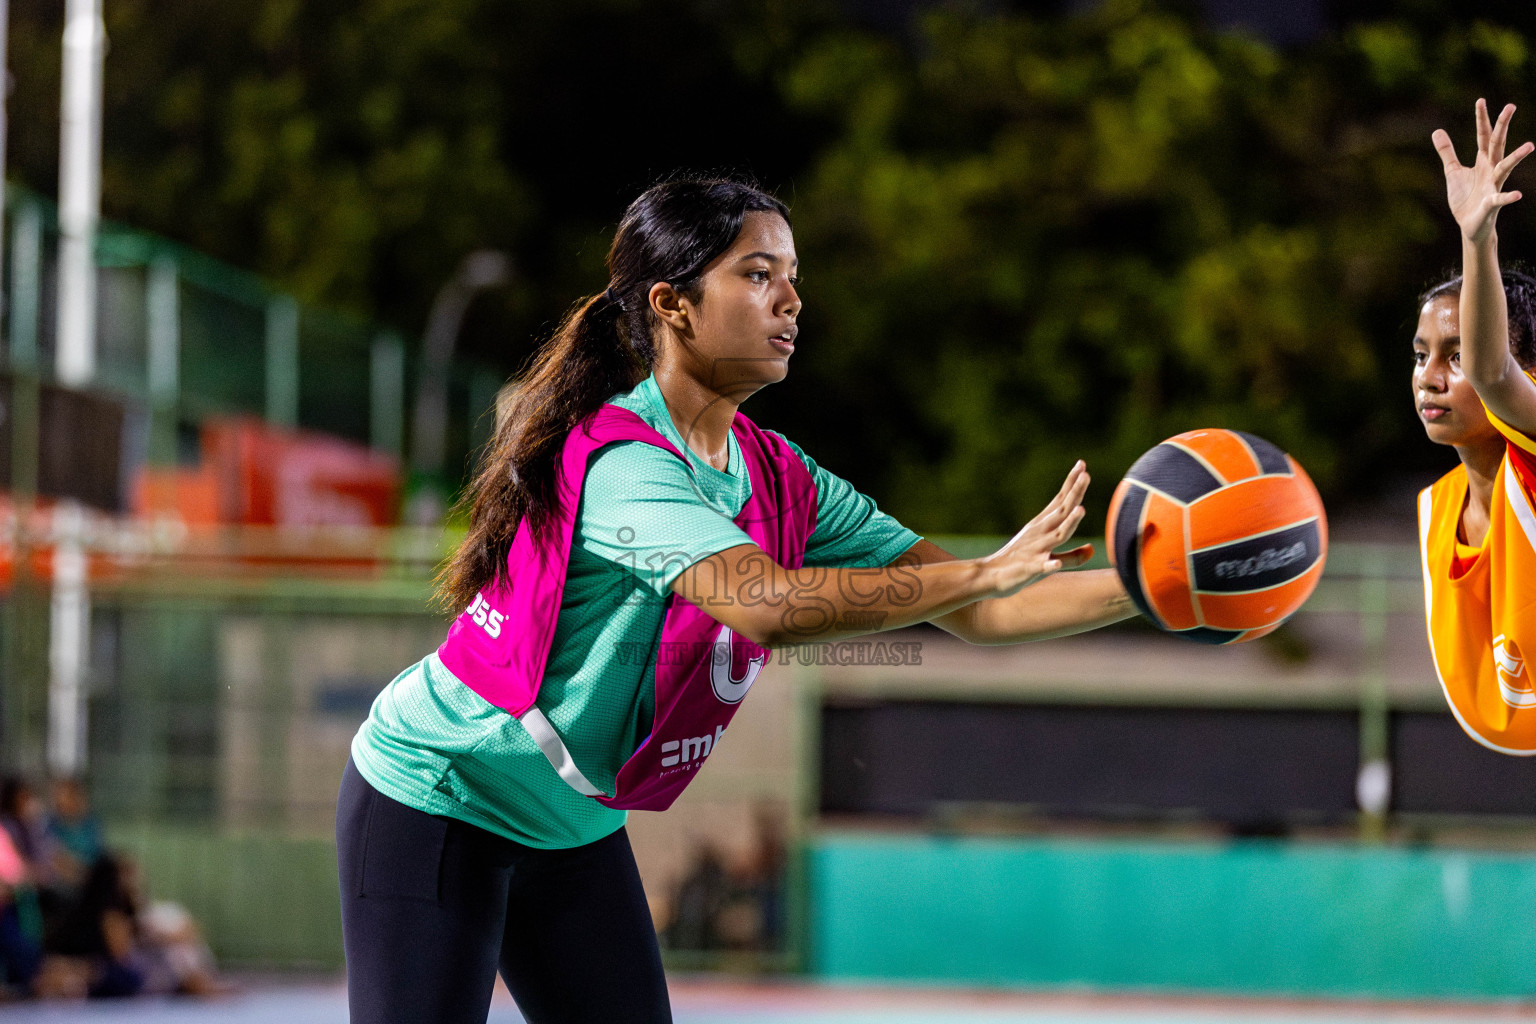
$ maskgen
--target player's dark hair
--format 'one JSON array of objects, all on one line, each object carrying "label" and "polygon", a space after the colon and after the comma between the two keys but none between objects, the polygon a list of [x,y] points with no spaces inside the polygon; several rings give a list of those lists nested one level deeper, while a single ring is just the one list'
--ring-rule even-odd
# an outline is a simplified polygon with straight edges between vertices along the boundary
[{"label": "player's dark hair", "polygon": [[21,812],[22,798],[31,791],[27,783],[20,776],[7,776],[0,780],[0,817],[19,818]]},{"label": "player's dark hair", "polygon": [[657,282],[666,282],[693,301],[701,302],[700,279],[707,265],[736,242],[748,212],[774,212],[788,220],[787,206],[747,181],[730,178],[681,178],[654,185],[631,203],[620,222],[607,257],[608,288],[575,304],[519,377],[462,503],[470,509],[469,533],[437,577],[437,600],[450,611],[463,610],[480,590],[503,574],[514,532],[524,523],[544,541],[557,504],[556,473],[559,457],[570,430],[615,395],[635,387],[650,374],[656,354],[654,333],[657,321],[649,305],[649,292]]},{"label": "player's dark hair", "polygon": [[[1536,368],[1536,279],[1519,269],[1504,268],[1501,273],[1506,298],[1509,340],[1511,351],[1520,367],[1528,370]],[[1421,295],[1418,304],[1420,309],[1427,302],[1446,296],[1460,297],[1464,276],[1457,274],[1430,288]]]}]

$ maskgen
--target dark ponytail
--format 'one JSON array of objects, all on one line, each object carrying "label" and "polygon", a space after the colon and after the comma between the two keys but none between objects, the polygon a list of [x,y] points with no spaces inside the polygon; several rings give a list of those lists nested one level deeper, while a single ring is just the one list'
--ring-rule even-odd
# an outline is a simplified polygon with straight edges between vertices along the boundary
[{"label": "dark ponytail", "polygon": [[699,280],[708,264],[735,243],[747,212],[773,212],[789,220],[785,205],[748,182],[718,178],[673,180],[651,187],[631,204],[620,223],[607,258],[609,288],[573,307],[521,376],[462,504],[470,509],[469,533],[437,577],[437,599],[448,611],[459,612],[485,587],[503,574],[512,539],[520,525],[532,529],[536,538],[545,540],[557,504],[556,473],[559,457],[570,430],[616,395],[632,389],[649,375],[656,357],[655,318],[649,306],[649,292],[656,282],[667,282],[694,301],[700,301]]},{"label": "dark ponytail", "polygon": [[[1501,273],[1506,300],[1510,349],[1518,364],[1525,370],[1536,369],[1536,279],[1520,269],[1504,268]],[[1421,309],[1426,303],[1442,297],[1451,296],[1460,297],[1464,277],[1458,274],[1432,287],[1421,295],[1418,304]]]}]

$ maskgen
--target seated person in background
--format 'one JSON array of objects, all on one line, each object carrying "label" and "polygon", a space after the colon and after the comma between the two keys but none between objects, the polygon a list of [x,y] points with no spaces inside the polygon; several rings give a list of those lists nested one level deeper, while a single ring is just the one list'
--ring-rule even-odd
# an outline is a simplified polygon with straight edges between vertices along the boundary
[{"label": "seated person in background", "polygon": [[0,826],[26,865],[27,881],[18,894],[24,922],[35,940],[39,940],[60,918],[74,898],[74,886],[60,873],[68,870],[57,844],[47,832],[46,810],[29,783],[20,777],[12,776],[0,781]]},{"label": "seated person in background", "polygon": [[65,775],[54,780],[51,787],[51,806],[46,822],[46,830],[53,843],[60,872],[76,885],[83,880],[88,870],[105,851],[100,823],[90,809],[88,796],[79,779]]},{"label": "seated person in background", "polygon": [[80,959],[89,965],[88,993],[92,998],[136,995],[145,990],[147,978],[138,954],[136,898],[125,880],[124,863],[110,854],[99,858],[87,874],[78,898],[47,938],[49,948],[63,955]]},{"label": "seated person in background", "polygon": [[22,910],[16,899],[17,890],[29,883],[28,868],[10,836],[8,830],[0,829],[0,1001],[9,993],[28,994],[42,964],[42,950],[24,923]]},{"label": "seated person in background", "polygon": [[150,903],[140,916],[141,933],[147,950],[163,967],[162,976],[170,980],[169,991],[192,995],[204,996],[226,994],[233,988],[216,974],[213,956],[191,914],[179,904],[167,901],[155,901]]},{"label": "seated person in background", "polygon": [[55,912],[72,897],[72,880],[67,877],[72,862],[67,859],[62,848],[49,832],[47,808],[29,783],[21,777],[12,776],[0,781],[0,827],[5,830],[28,865],[32,883],[37,888],[45,916],[52,920]]},{"label": "seated person in background", "polygon": [[89,996],[108,997],[155,993],[218,994],[226,988],[214,973],[212,958],[189,913],[174,903],[156,903],[144,908],[136,865],[125,857],[106,853],[97,858],[87,875],[78,900],[50,939],[49,946],[60,953],[86,960],[91,968]]},{"label": "seated person in background", "polygon": [[42,926],[28,867],[6,829],[0,828],[0,1003],[11,997],[82,997],[87,993],[84,965],[69,958],[45,953],[40,942]]}]

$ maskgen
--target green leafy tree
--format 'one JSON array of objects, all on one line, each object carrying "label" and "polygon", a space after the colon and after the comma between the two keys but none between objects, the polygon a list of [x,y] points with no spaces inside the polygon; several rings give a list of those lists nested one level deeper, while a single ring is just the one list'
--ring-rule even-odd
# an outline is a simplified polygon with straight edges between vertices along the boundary
[{"label": "green leafy tree", "polygon": [[[673,168],[754,170],[775,181],[806,158],[793,146],[763,53],[784,45],[804,16],[751,17],[767,31],[735,46],[725,26],[746,27],[718,5],[682,0],[261,0],[108,0],[103,213],[169,236],[256,271],[303,298],[390,320],[407,331],[419,330],[437,289],[469,250],[490,246],[511,252],[519,270],[513,289],[475,308],[463,349],[511,371],[530,353],[535,339],[577,295],[602,288],[602,259],[619,215],[633,194]],[[53,192],[57,178],[60,4],[21,0],[13,6],[13,172],[38,191]]]},{"label": "green leafy tree", "polygon": [[[162,232],[264,274],[303,297],[367,313],[420,314],[422,292],[436,287],[467,250],[510,237],[527,215],[527,190],[504,158],[499,131],[505,105],[490,76],[498,56],[494,36],[476,28],[486,5],[479,0],[366,0],[362,2],[249,0],[210,4],[172,0],[113,0],[105,5],[109,43],[105,82],[103,210],[110,216]],[[57,5],[30,5],[17,14],[22,34],[15,57],[26,112],[18,165],[35,186],[51,191],[57,139]],[[397,305],[403,289],[414,304]]]},{"label": "green leafy tree", "polygon": [[[1428,134],[1443,125],[1464,139],[1474,97],[1522,103],[1532,96],[1536,6],[1509,0],[1462,8],[1406,1],[1289,50],[1215,29],[1151,0],[1111,0],[1070,18],[985,14],[951,8],[925,17],[910,37],[853,28],[827,0],[154,0],[109,0],[104,212],[251,268],[307,298],[419,329],[434,293],[467,250],[490,246],[514,255],[516,285],[472,311],[462,350],[513,371],[573,298],[603,286],[602,254],[626,201],[674,168],[751,171],[791,201],[805,273],[806,324],[792,382],[754,400],[754,415],[783,428],[921,530],[1009,530],[1033,513],[1077,456],[1090,460],[1097,509],[1133,457],[1164,436],[1201,425],[1252,429],[1293,451],[1332,498],[1371,501],[1393,478],[1442,468],[1448,455],[1424,442],[1407,404],[1407,345],[1416,294],[1459,256]],[[20,0],[12,4],[12,174],[43,192],[56,183],[60,4]],[[1522,205],[1500,224],[1506,253],[1518,258],[1536,239]]]},{"label": "green leafy tree", "polygon": [[796,230],[806,267],[809,330],[796,368],[847,401],[796,410],[836,441],[832,461],[878,473],[891,510],[930,530],[1012,530],[1051,494],[1076,456],[1090,461],[1100,508],[1119,475],[1142,450],[1169,434],[1206,425],[1252,430],[1288,448],[1331,494],[1365,496],[1423,446],[1407,403],[1407,347],[1415,294],[1455,250],[1450,246],[1428,133],[1437,123],[1460,125],[1480,83],[1516,101],[1525,93],[1524,37],[1511,28],[1367,24],[1290,54],[1241,35],[1214,32],[1145,2],[1112,0],[1083,18],[931,16],[914,48],[862,33],[831,34],[812,44],[783,80],[787,94],[804,110],[837,122],[838,135],[797,190]]}]

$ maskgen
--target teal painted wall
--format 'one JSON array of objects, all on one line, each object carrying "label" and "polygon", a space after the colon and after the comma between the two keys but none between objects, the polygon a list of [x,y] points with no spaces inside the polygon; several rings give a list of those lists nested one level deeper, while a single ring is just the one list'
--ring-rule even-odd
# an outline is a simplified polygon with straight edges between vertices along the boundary
[{"label": "teal painted wall", "polygon": [[1536,857],[1480,853],[1245,842],[1228,846],[836,835],[816,838],[809,852],[810,959],[815,973],[834,979],[893,979],[1037,986],[1087,986],[1341,996],[1493,998],[1536,995]]}]

